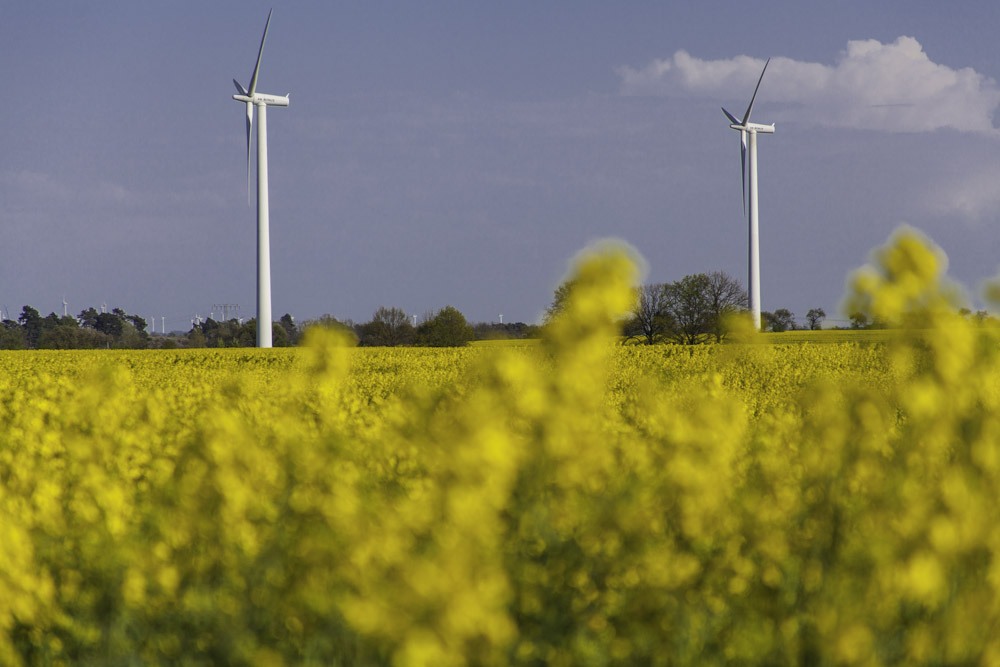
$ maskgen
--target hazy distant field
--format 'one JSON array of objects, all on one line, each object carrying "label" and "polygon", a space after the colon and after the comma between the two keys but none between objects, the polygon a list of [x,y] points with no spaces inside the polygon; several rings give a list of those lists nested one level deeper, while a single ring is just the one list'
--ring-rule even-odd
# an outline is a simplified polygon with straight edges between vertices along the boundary
[{"label": "hazy distant field", "polygon": [[[756,342],[778,344],[809,343],[825,344],[834,343],[879,343],[891,339],[894,334],[893,330],[796,330],[779,333],[762,333]],[[477,347],[502,347],[530,345],[537,345],[541,339],[513,339],[511,340],[486,340],[476,341],[470,344]],[[626,341],[628,345],[643,345],[641,340]]]},{"label": "hazy distant field", "polygon": [[892,338],[897,333],[891,330],[847,330],[798,330],[775,333],[770,332],[761,334],[762,341],[776,344],[789,343],[875,343],[884,342]]}]

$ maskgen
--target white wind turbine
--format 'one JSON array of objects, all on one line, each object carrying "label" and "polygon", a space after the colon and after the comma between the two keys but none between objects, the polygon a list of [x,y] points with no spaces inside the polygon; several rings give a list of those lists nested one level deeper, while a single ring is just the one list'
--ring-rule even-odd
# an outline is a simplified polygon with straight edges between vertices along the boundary
[{"label": "white wind turbine", "polygon": [[253,120],[253,108],[257,107],[259,117],[257,135],[257,176],[257,239],[258,243],[257,266],[257,346],[263,348],[272,348],[269,242],[269,222],[266,117],[266,107],[271,106],[289,106],[289,96],[276,96],[256,92],[260,61],[271,15],[269,11],[255,66],[247,89],[233,79],[239,93],[232,98],[246,104],[248,206],[251,202],[250,184],[251,170],[251,140]]},{"label": "white wind turbine", "polygon": [[[757,167],[757,133],[771,134],[775,131],[774,124],[766,125],[749,122],[755,98],[769,60],[765,64],[750,102],[741,122],[722,107],[724,113],[731,123],[730,128],[740,131],[741,147],[741,164],[743,180],[742,190],[743,196],[744,214],[747,213],[747,193],[749,190],[749,253],[748,288],[752,318],[757,331],[761,328],[758,214]],[[750,168],[748,189],[746,168],[748,143]]]}]

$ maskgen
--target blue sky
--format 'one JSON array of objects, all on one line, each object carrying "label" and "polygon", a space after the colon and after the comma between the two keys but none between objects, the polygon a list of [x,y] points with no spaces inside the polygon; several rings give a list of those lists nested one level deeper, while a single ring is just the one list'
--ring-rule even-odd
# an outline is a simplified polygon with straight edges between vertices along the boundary
[{"label": "blue sky", "polygon": [[[259,91],[291,95],[291,106],[268,113],[274,315],[290,312],[299,320],[327,313],[364,322],[380,304],[419,314],[453,304],[471,320],[535,321],[546,305],[574,253],[597,238],[620,237],[641,251],[649,266],[647,281],[673,281],[693,272],[723,270],[745,282],[747,233],[741,209],[738,139],[718,107],[743,113],[765,57],[773,58],[754,109],[754,121],[776,124],[776,134],[759,139],[762,308],[790,308],[800,319],[815,306],[835,317],[846,277],[901,223],[927,232],[949,255],[951,275],[970,288],[974,308],[978,281],[996,275],[1000,243],[1000,136],[994,126],[1000,73],[1000,9],[990,2],[772,2],[622,3],[518,2],[296,2],[276,5],[261,67]],[[16,316],[23,304],[61,313],[63,294],[72,312],[105,302],[183,330],[217,303],[240,303],[245,317],[255,309],[255,213],[247,207],[243,115],[230,79],[249,80],[269,4],[256,2],[41,2],[8,6],[0,26],[0,79],[8,99],[0,114],[0,239],[0,307]]]}]

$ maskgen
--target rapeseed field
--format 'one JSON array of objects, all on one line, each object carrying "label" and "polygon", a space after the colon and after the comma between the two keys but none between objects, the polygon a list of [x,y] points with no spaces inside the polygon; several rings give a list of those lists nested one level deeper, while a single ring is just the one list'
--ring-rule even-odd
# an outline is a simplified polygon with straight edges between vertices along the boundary
[{"label": "rapeseed field", "polygon": [[15,665],[303,665],[781,665],[1000,664],[1000,332],[960,318],[938,252],[914,233],[900,233],[853,280],[851,304],[901,328],[879,344],[767,345],[745,333],[742,342],[698,347],[615,345],[614,321],[630,307],[637,266],[623,249],[603,247],[580,260],[566,308],[541,345],[443,349],[354,349],[331,332],[314,330],[303,350],[0,353],[0,663]]}]

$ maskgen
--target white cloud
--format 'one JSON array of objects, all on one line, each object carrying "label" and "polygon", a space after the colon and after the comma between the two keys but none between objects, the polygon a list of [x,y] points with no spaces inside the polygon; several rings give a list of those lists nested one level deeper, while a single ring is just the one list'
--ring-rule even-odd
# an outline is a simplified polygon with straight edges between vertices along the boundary
[{"label": "white cloud", "polygon": [[1000,181],[1000,164],[979,166],[975,169],[938,183],[928,189],[923,198],[927,209],[939,215],[956,215],[975,221],[994,218],[1000,210],[1000,190],[997,186]]},{"label": "white cloud", "polygon": [[124,186],[120,184],[108,182],[102,182],[96,190],[95,194],[99,200],[109,202],[116,204],[126,204],[135,202],[136,196]]},{"label": "white cloud", "polygon": [[0,184],[7,186],[22,193],[35,197],[46,198],[65,198],[71,193],[66,186],[52,179],[48,174],[29,170],[8,170],[0,174]]},{"label": "white cloud", "polygon": [[[1000,91],[995,81],[970,68],[954,69],[931,61],[917,40],[911,37],[899,37],[894,43],[883,44],[876,40],[850,41],[833,66],[781,57],[772,58],[757,103],[796,105],[795,117],[809,123],[832,127],[908,132],[923,132],[946,128],[962,131],[994,133],[993,115],[1000,103]],[[727,60],[702,60],[682,51],[665,60],[656,60],[640,69],[621,67],[622,93],[630,95],[701,95],[723,100],[734,115],[742,115],[765,61],[741,55]],[[760,122],[772,122],[774,118],[755,118]]]}]

